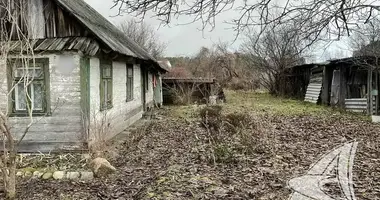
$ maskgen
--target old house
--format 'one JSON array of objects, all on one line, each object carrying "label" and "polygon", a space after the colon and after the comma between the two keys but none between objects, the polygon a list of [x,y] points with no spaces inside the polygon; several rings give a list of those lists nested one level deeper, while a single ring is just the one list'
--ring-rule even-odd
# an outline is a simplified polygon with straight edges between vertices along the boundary
[{"label": "old house", "polygon": [[[90,144],[111,138],[142,117],[143,113],[163,97],[156,88],[161,75],[166,70],[159,66],[155,59],[139,46],[128,38],[99,13],[82,0],[24,0],[0,1],[0,15],[0,28],[3,41],[7,37],[12,39],[10,47],[12,47],[8,61],[1,64],[1,86],[0,107],[4,113],[8,113],[12,131],[19,139],[29,123],[32,115],[33,122],[22,143],[20,151],[37,151],[76,150],[87,149]],[[28,40],[28,44],[33,53],[24,50],[25,42],[20,41],[19,35],[14,35],[13,27],[18,27]],[[30,59],[27,64],[21,65],[20,57]],[[23,84],[26,78],[30,80],[30,84]],[[17,20],[8,20],[17,16]]]}]

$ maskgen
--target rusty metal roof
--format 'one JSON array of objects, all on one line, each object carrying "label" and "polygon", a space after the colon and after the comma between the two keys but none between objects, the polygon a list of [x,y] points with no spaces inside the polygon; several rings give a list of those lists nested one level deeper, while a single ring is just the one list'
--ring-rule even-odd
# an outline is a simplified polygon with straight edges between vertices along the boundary
[{"label": "rusty metal roof", "polygon": [[141,47],[129,38],[114,25],[83,0],[55,0],[57,3],[70,13],[76,18],[107,46],[116,52],[125,55],[145,60],[154,62],[156,66],[162,69],[157,62],[154,57],[153,57]]}]

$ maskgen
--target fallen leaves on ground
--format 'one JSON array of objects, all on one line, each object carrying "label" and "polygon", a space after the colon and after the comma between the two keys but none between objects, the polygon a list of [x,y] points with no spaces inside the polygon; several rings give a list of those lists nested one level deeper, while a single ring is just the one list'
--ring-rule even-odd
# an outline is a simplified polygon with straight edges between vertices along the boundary
[{"label": "fallen leaves on ground", "polygon": [[[293,177],[305,174],[311,165],[315,162],[324,154],[341,144],[354,140],[359,142],[355,159],[354,172],[355,193],[358,199],[380,199],[380,126],[345,115],[334,115],[329,117],[307,116],[278,116],[271,114],[260,114],[250,113],[252,125],[249,129],[253,133],[246,138],[252,138],[256,141],[242,141],[242,137],[237,137],[236,132],[222,135],[219,142],[210,138],[210,132],[201,125],[200,120],[189,120],[185,118],[171,117],[174,107],[160,111],[161,116],[159,120],[154,120],[137,129],[130,134],[135,136],[126,137],[124,142],[119,142],[117,148],[118,156],[110,161],[119,171],[105,179],[98,179],[92,182],[85,183],[42,181],[31,180],[18,183],[19,199],[176,199],[287,199],[292,192],[287,186],[287,181]],[[246,149],[250,144],[253,150]],[[332,193],[337,190],[332,189]]]}]

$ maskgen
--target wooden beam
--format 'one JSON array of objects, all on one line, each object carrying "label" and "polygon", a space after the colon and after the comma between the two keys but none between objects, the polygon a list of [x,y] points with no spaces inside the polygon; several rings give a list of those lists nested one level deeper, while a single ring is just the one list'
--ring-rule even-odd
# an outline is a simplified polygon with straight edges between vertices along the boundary
[{"label": "wooden beam", "polygon": [[343,65],[342,64],[338,67],[340,68],[340,73],[339,96],[339,104],[338,102],[339,107],[344,108],[345,106],[345,102],[347,91],[347,78],[346,76],[347,72],[347,68]]},{"label": "wooden beam", "polygon": [[373,105],[372,107],[373,102],[372,95],[372,73],[373,75],[372,67],[369,67],[368,71],[367,86],[368,89],[367,94],[367,113],[368,115],[372,115]]}]

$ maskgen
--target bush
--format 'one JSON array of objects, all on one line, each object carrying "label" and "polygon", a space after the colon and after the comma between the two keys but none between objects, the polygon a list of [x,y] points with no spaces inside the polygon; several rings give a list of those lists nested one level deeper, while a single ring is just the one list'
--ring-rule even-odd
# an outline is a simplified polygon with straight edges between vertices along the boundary
[{"label": "bush", "polygon": [[205,107],[200,110],[200,115],[202,124],[207,128],[212,129],[216,131],[220,130],[222,122],[222,117],[221,110],[222,112],[222,107],[218,105],[212,105],[214,106],[209,106]]},{"label": "bush", "polygon": [[226,121],[232,125],[233,127],[237,128],[241,128],[248,127],[251,123],[251,119],[248,113],[230,113],[225,116]]},{"label": "bush", "polygon": [[228,146],[223,144],[220,144],[213,147],[214,152],[215,162],[220,163],[231,163],[235,161],[234,157],[234,153],[232,149]]}]

